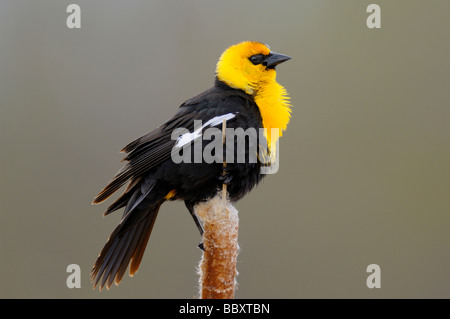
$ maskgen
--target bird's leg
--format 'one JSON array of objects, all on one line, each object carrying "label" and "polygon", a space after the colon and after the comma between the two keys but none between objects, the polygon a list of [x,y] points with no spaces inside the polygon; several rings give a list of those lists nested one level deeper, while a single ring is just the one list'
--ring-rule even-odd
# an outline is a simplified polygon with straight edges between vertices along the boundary
[{"label": "bird's leg", "polygon": [[204,231],[202,226],[194,210],[189,209],[189,211],[199,231],[201,236],[203,236]]},{"label": "bird's leg", "polygon": [[[195,212],[193,203],[188,201],[185,201],[185,204],[195,223],[200,233],[201,237],[203,236],[204,231],[203,226],[202,226],[198,217]],[[202,242],[198,244],[198,246],[203,252],[204,250],[203,242]]]}]

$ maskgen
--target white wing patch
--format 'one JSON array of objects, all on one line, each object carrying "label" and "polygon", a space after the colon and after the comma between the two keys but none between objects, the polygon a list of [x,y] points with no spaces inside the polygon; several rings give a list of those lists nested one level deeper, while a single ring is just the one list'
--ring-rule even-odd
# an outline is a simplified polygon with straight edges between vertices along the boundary
[{"label": "white wing patch", "polygon": [[207,127],[207,126],[212,127],[222,124],[224,119],[228,121],[236,116],[236,113],[230,113],[215,117],[209,120],[205,123],[199,128],[197,128],[192,132],[186,133],[180,136],[177,141],[175,145],[176,148],[181,148],[199,138],[202,134],[203,129]]}]

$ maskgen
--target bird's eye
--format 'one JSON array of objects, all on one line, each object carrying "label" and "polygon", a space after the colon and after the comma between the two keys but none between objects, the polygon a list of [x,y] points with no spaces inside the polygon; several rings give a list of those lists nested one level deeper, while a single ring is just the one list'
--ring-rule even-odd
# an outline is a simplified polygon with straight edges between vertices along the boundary
[{"label": "bird's eye", "polygon": [[254,55],[250,57],[249,58],[250,61],[255,65],[261,64],[264,60],[265,56],[262,54],[258,54]]}]

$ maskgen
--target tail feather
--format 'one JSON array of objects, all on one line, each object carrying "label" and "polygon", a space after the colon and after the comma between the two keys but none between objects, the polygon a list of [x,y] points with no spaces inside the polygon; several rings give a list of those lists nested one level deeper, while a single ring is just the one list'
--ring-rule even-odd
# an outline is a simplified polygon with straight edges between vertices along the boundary
[{"label": "tail feather", "polygon": [[127,205],[130,200],[135,193],[136,188],[139,187],[139,182],[141,182],[142,178],[143,177],[136,177],[138,178],[133,178],[129,183],[127,187],[124,191],[122,195],[109,206],[105,212],[104,215],[105,216]]},{"label": "tail feather", "polygon": [[115,211],[125,206],[126,206],[133,194],[133,192],[124,192],[117,200],[110,205],[104,213],[103,215],[106,216]]},{"label": "tail feather", "polygon": [[147,228],[151,230],[149,231],[144,231],[140,237],[138,242],[137,243],[136,249],[132,250],[134,251],[131,258],[130,268],[129,272],[130,276],[134,276],[134,275],[137,271],[142,260],[143,255],[145,251],[154,223],[155,219],[152,220],[148,219],[145,222],[144,230],[145,229]]},{"label": "tail feather", "polygon": [[139,208],[135,210],[132,214],[127,215],[112,233],[97,259],[91,272],[91,279],[94,283],[94,289],[98,284],[101,291],[105,286],[108,290],[114,281],[118,285],[130,263],[130,276],[133,276],[138,269],[161,204],[153,204],[145,209]]}]

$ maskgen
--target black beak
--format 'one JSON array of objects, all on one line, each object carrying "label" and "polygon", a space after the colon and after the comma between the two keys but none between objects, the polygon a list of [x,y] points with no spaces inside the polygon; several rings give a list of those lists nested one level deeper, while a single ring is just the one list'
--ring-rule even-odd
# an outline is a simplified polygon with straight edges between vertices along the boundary
[{"label": "black beak", "polygon": [[281,63],[291,59],[292,58],[286,55],[274,52],[270,52],[269,56],[268,57],[263,63],[267,68],[275,68],[275,66]]}]

